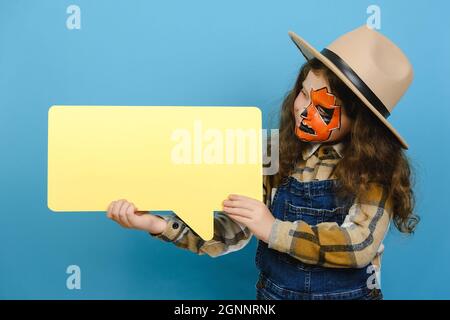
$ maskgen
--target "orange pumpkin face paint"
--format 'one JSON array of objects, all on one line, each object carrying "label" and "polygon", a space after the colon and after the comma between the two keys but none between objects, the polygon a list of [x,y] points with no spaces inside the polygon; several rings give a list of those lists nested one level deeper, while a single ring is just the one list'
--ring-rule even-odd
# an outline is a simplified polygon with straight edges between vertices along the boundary
[{"label": "orange pumpkin face paint", "polygon": [[322,142],[328,140],[333,130],[340,128],[341,122],[341,106],[335,106],[336,98],[333,94],[329,93],[326,87],[316,90],[311,89],[310,95],[311,99],[311,103],[307,106],[301,114],[302,121],[299,126],[295,128],[295,133],[301,140],[309,142]]}]

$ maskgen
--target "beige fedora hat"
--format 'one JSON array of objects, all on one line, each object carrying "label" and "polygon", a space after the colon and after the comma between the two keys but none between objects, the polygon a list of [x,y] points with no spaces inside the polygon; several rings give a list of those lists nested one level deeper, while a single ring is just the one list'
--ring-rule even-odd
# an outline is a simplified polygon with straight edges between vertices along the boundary
[{"label": "beige fedora hat", "polygon": [[413,79],[413,68],[405,54],[390,40],[378,32],[364,25],[341,36],[320,52],[292,31],[287,32],[307,60],[315,57],[324,64],[344,82],[399,140],[404,149],[409,149],[406,142],[387,120],[395,106],[406,91]]}]

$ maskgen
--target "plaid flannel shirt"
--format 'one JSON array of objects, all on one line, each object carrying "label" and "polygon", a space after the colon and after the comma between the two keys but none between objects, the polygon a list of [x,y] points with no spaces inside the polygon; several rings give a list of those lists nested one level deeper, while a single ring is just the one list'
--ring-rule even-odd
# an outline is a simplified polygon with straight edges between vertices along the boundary
[{"label": "plaid flannel shirt", "polygon": [[[312,226],[300,220],[292,222],[276,219],[271,231],[267,247],[288,254],[304,263],[320,265],[333,268],[360,268],[366,266],[371,262],[379,269],[381,262],[381,256],[384,247],[382,242],[388,229],[392,213],[391,200],[387,198],[387,192],[381,185],[371,184],[363,198],[356,198],[350,209],[342,225],[326,222]],[[243,248],[250,240],[253,234],[248,228],[234,221],[222,212],[215,212],[214,237],[208,241],[204,241],[179,218],[175,214],[160,216],[168,222],[167,227],[160,235],[149,234],[164,241],[171,242],[176,246],[188,250],[200,255],[207,254],[212,257],[220,256]],[[332,145],[318,144],[310,144],[309,149],[303,150],[302,157],[292,175],[300,181],[322,180],[335,178],[333,172],[336,165],[342,157],[343,142]],[[265,176],[263,185],[264,203],[269,206],[276,190],[272,185],[276,185],[269,176]]]}]

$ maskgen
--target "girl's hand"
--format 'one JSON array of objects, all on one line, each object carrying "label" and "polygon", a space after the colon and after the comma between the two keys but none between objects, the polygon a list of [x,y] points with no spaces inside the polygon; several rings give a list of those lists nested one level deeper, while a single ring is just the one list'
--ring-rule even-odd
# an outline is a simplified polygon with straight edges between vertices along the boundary
[{"label": "girl's hand", "polygon": [[267,243],[268,243],[272,227],[275,221],[274,217],[267,207],[263,202],[241,195],[235,195],[231,194],[227,199],[223,201],[223,211],[232,219],[248,227],[253,234],[259,239]]},{"label": "girl's hand", "polygon": [[147,211],[138,211],[134,204],[124,199],[113,201],[109,206],[107,212],[107,217],[115,221],[125,228],[130,228],[144,231],[149,232],[153,234],[157,234],[161,233],[165,230],[167,223],[164,219],[154,215]]}]

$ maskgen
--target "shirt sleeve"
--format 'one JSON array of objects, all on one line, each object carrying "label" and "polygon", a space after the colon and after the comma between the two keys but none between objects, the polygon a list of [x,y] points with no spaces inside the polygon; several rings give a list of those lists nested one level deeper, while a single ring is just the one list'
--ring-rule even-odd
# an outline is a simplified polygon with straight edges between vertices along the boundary
[{"label": "shirt sleeve", "polygon": [[[228,253],[242,249],[251,240],[252,234],[249,228],[234,221],[221,211],[215,212],[214,223],[214,235],[212,240],[205,241],[177,216],[174,214],[163,216],[157,215],[167,221],[167,227],[161,234],[153,234],[149,233],[152,237],[171,243],[180,248],[185,249],[200,255],[206,254],[212,257],[216,257],[224,255]],[[268,176],[263,176],[263,202],[266,203],[268,195],[270,199],[270,192],[271,188]]]},{"label": "shirt sleeve", "polygon": [[167,221],[167,228],[160,234],[149,234],[152,236],[167,242],[171,242],[177,247],[188,250],[199,255],[207,254],[212,257],[216,257],[224,255],[228,253],[242,249],[250,241],[252,234],[248,228],[236,222],[220,211],[215,213],[214,222],[214,235],[211,240],[205,241],[177,216],[173,214],[165,216],[159,216]]},{"label": "shirt sleeve", "polygon": [[387,197],[387,190],[378,184],[370,184],[363,197],[355,199],[344,222],[340,227],[337,223],[322,223],[312,226],[300,220],[292,222],[276,220],[272,228],[269,240],[268,247],[287,254],[305,263],[337,268],[361,268],[367,266],[375,257],[388,229],[392,211],[391,199]]}]

